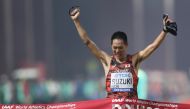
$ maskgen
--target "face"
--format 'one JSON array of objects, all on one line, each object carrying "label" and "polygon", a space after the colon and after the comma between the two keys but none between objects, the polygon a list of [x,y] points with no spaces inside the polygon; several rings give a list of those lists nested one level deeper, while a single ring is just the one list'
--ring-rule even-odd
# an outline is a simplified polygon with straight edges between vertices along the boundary
[{"label": "face", "polygon": [[116,58],[121,59],[125,57],[126,56],[126,52],[128,45],[124,43],[125,42],[121,39],[114,39],[112,42],[112,48],[113,54]]}]

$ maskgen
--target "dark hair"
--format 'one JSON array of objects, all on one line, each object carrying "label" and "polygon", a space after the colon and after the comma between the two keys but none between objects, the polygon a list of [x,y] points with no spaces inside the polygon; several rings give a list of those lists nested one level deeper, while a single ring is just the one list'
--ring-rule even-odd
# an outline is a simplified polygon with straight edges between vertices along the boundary
[{"label": "dark hair", "polygon": [[118,31],[114,33],[113,34],[111,38],[111,46],[112,44],[114,39],[122,39],[126,45],[127,43],[128,45],[128,41],[126,33],[119,31]]}]

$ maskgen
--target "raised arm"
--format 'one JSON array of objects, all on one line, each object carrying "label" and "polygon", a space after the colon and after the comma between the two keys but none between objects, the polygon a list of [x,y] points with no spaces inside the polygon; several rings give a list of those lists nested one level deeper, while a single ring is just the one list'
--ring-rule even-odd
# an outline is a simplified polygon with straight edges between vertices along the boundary
[{"label": "raised arm", "polygon": [[161,32],[158,36],[157,36],[155,40],[144,49],[138,53],[138,54],[140,61],[141,61],[147,58],[148,57],[158,48],[165,38],[167,34],[166,32],[162,31]]},{"label": "raised arm", "polygon": [[[144,49],[134,55],[135,64],[138,68],[139,65],[138,64],[142,61],[148,57],[158,48],[165,38],[168,32],[172,33],[171,32],[171,30],[169,30],[169,29],[176,29],[175,33],[176,31],[177,33],[177,25],[174,25],[173,27],[173,21],[166,16],[163,20],[163,25],[165,26],[163,27],[168,26],[166,29],[165,27],[161,32],[155,39],[155,40]],[[169,28],[168,30],[168,28],[169,27]],[[173,31],[175,30],[172,30]]]},{"label": "raised arm", "polygon": [[73,21],[78,32],[80,37],[82,40],[91,51],[103,64],[107,66],[108,65],[108,61],[109,55],[106,55],[108,54],[98,48],[94,42],[90,39],[87,33],[83,27],[81,26],[79,18],[80,14],[80,12],[79,8],[74,8],[76,9],[73,9],[70,13],[71,18]]}]

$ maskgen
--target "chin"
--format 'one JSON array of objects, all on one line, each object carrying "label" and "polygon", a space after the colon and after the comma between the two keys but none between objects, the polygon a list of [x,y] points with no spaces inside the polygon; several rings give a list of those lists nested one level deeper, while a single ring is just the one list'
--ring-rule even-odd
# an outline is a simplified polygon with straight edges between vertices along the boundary
[{"label": "chin", "polygon": [[119,55],[115,55],[116,58],[119,59],[123,57]]}]

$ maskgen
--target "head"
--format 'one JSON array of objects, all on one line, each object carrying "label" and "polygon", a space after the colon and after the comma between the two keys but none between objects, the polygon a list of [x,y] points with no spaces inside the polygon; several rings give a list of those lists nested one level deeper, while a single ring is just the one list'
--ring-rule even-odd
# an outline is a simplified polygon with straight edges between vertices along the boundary
[{"label": "head", "polygon": [[113,54],[115,57],[120,59],[125,57],[126,56],[126,52],[128,45],[128,43],[127,36],[124,32],[118,31],[114,33],[111,38],[111,43]]}]

